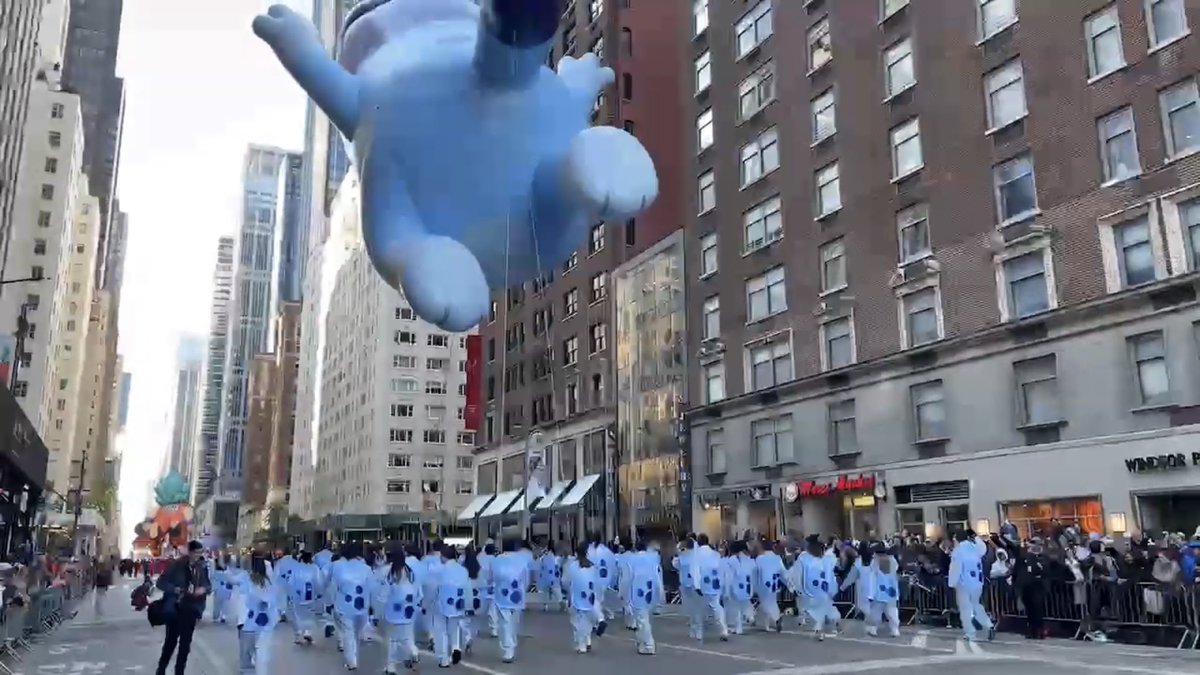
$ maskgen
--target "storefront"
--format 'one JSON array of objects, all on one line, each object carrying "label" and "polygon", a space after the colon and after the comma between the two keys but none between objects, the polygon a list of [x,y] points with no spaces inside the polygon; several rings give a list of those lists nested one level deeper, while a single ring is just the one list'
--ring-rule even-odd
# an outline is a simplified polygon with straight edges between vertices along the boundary
[{"label": "storefront", "polygon": [[784,513],[787,531],[793,535],[817,533],[826,536],[836,535],[859,540],[880,529],[879,509],[881,500],[886,496],[886,485],[882,475],[876,472],[850,472],[822,476],[801,480],[784,487]]},{"label": "storefront", "polygon": [[7,386],[0,386],[0,553],[7,556],[10,552],[20,550],[29,552],[36,513],[45,486],[48,455],[46,446],[21,409]]},{"label": "storefront", "polygon": [[1067,526],[1076,522],[1084,531],[1119,535],[1136,528],[1155,535],[1165,529],[1191,534],[1200,523],[1200,427],[1193,426],[1127,434],[1118,438],[1092,439],[943,458],[879,467],[888,482],[887,499],[880,504],[881,529],[942,536],[967,527],[984,532],[996,531],[1007,518],[1025,535],[1050,532],[1056,520]]},{"label": "storefront", "polygon": [[779,503],[776,497],[777,490],[770,483],[745,487],[713,490],[698,494],[699,510],[695,525],[697,533],[704,533],[715,540],[742,538],[748,531],[755,535],[774,539],[784,532],[780,525]]}]

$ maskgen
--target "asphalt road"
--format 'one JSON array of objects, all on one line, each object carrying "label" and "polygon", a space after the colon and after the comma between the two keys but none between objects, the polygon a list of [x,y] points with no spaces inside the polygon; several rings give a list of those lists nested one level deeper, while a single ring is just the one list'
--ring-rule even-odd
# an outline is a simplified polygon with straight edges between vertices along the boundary
[{"label": "asphalt road", "polygon": [[[967,643],[949,631],[905,629],[900,638],[868,638],[858,622],[848,622],[843,634],[818,642],[793,626],[782,635],[755,632],[723,642],[714,638],[701,643],[689,639],[682,617],[670,614],[656,618],[654,626],[658,655],[638,656],[631,635],[617,622],[605,636],[596,640],[592,654],[573,654],[566,616],[533,610],[526,614],[516,664],[501,664],[494,639],[481,639],[463,663],[450,671],[470,675],[519,675],[537,667],[539,672],[578,675],[611,675],[636,669],[683,675],[826,675],[874,672],[882,673],[969,672],[980,675],[1051,675],[1096,674],[1195,675],[1200,672],[1200,651],[1187,652],[1165,649],[1062,641],[1026,642],[1018,637],[1001,635],[996,642]],[[128,608],[128,590],[117,586],[110,595],[99,618],[85,602],[76,618],[42,640],[12,668],[19,675],[96,675],[153,674],[163,633]],[[276,631],[271,673],[294,675],[325,675],[344,670],[334,642],[320,637],[310,648],[292,645],[290,626],[282,623]],[[206,622],[197,631],[188,671],[192,675],[231,675],[237,672],[235,629]],[[381,673],[383,668],[382,645],[368,644],[362,648],[359,673]],[[440,673],[427,654],[419,669]]]}]

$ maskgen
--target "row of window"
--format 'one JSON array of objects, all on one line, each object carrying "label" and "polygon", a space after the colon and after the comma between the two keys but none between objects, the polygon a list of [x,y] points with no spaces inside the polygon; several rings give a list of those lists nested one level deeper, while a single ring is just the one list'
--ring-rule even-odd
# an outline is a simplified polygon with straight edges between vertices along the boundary
[{"label": "row of window", "polygon": [[[403,369],[416,369],[418,364],[418,357],[413,355],[401,354],[394,354],[392,358],[392,364],[394,368]],[[444,371],[450,368],[451,360],[447,358],[435,357],[427,357],[424,361],[424,366],[426,370],[437,371]],[[468,363],[464,360],[458,360],[458,371],[466,373]]]},{"label": "row of window", "polygon": [[[1014,424],[1019,429],[1053,428],[1065,423],[1061,407],[1055,354],[1014,362],[1014,396],[1017,403]],[[1135,386],[1136,402],[1141,408],[1168,405],[1172,399],[1164,337],[1160,330],[1127,337],[1130,376]],[[910,385],[909,395],[912,442],[918,444],[947,442],[951,436],[945,404],[946,396],[944,381],[937,379]],[[752,466],[763,467],[796,461],[792,416],[788,414],[752,421],[751,427]],[[856,430],[856,403],[853,397],[827,403],[827,426],[828,454],[834,458],[860,453]],[[725,449],[724,431],[718,428],[706,432],[709,473],[725,473],[728,465]]]},{"label": "row of window", "polygon": [[[418,341],[418,335],[415,331],[405,330],[395,330],[393,338],[395,343],[402,345],[416,345]],[[432,347],[437,347],[446,348],[450,347],[450,336],[446,334],[436,333],[431,333],[426,336],[426,345]],[[459,337],[459,344],[460,348],[465,348],[465,337]]]},{"label": "row of window", "polygon": [[[390,428],[389,433],[389,443],[413,443],[415,438],[413,429],[403,428]],[[423,429],[423,443],[439,445],[446,443],[447,433],[442,429]],[[464,446],[471,447],[475,446],[475,433],[471,431],[460,431],[457,435],[457,443]]]},{"label": "row of window", "polygon": [[[391,479],[386,481],[386,491],[390,494],[410,494],[412,491],[412,481],[405,479]],[[442,492],[440,481],[432,480],[427,481],[421,481],[422,494],[438,494]],[[455,494],[462,495],[469,495],[473,493],[472,481],[456,480]]]},{"label": "row of window", "polygon": [[[388,453],[388,468],[411,468],[413,464],[413,455],[406,453]],[[428,469],[441,469],[446,465],[446,458],[442,456],[425,456],[422,462],[422,467]],[[455,460],[456,468],[460,470],[469,470],[473,468],[473,458],[468,456],[457,456]],[[462,432],[472,434],[474,432]]]},{"label": "row of window", "polygon": [[[423,391],[418,379],[411,377],[391,378],[390,384],[391,392],[399,394],[418,394],[422,392],[431,395],[443,395],[448,393],[448,386],[446,382],[436,379],[425,380]],[[466,396],[466,384],[461,382],[458,386],[458,396]]]}]

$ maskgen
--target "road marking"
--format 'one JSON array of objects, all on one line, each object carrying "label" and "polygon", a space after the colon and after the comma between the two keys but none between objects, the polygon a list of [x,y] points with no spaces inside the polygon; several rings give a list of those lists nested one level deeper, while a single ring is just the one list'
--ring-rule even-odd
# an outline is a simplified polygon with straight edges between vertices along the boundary
[{"label": "road marking", "polygon": [[[742,654],[725,652],[697,647],[667,643],[656,641],[656,647],[691,653],[695,653],[710,656],[722,657],[737,660],[784,667],[795,667],[793,663],[763,658]],[[636,642],[635,638],[631,638],[622,636],[623,641]]]},{"label": "road marking", "polygon": [[789,668],[741,674],[745,675],[833,675],[843,673],[856,673],[864,671],[885,670],[907,667],[920,667],[967,661],[990,660],[1014,660],[1008,657],[984,655],[933,655],[895,659],[883,659],[868,661],[846,662]]},{"label": "road marking", "polygon": [[[507,672],[493,669],[465,660],[461,660],[457,666],[488,675],[509,675]],[[421,653],[431,657],[435,665],[437,664],[437,658],[434,652],[422,649]]]},{"label": "road marking", "polygon": [[211,648],[201,634],[194,634],[193,641],[193,645],[197,647],[202,656],[209,661],[212,666],[216,667],[217,672],[237,672],[236,664],[232,664],[221,657]]},{"label": "road marking", "polygon": [[920,649],[926,649],[928,640],[929,632],[928,630],[920,630],[912,639],[910,645],[915,648]]},{"label": "road marking", "polygon": [[[888,647],[910,649],[917,649],[925,651],[947,654],[955,653],[952,649],[918,645],[915,639],[912,643],[897,642],[885,637],[876,638],[866,637],[856,637],[841,635],[827,635],[827,640],[866,644],[876,647]],[[809,637],[813,636],[811,631],[795,631],[783,630],[781,634]]]}]

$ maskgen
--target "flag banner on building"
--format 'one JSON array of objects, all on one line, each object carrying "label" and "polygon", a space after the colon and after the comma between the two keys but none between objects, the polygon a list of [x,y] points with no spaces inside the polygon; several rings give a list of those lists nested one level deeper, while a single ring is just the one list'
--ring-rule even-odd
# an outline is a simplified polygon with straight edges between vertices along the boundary
[{"label": "flag banner on building", "polygon": [[0,381],[6,386],[10,384],[13,363],[16,357],[15,353],[16,349],[16,336],[8,334],[0,335]]},{"label": "flag banner on building", "polygon": [[530,439],[531,445],[528,450],[527,473],[525,484],[525,490],[526,498],[531,501],[543,497],[547,483],[547,468],[545,459],[546,455],[545,449],[538,440]]},{"label": "flag banner on building", "polygon": [[466,377],[466,390],[464,410],[464,429],[470,431],[478,431],[480,427],[482,409],[480,400],[482,387],[482,337],[477,334],[467,336],[466,341],[467,360]]}]

